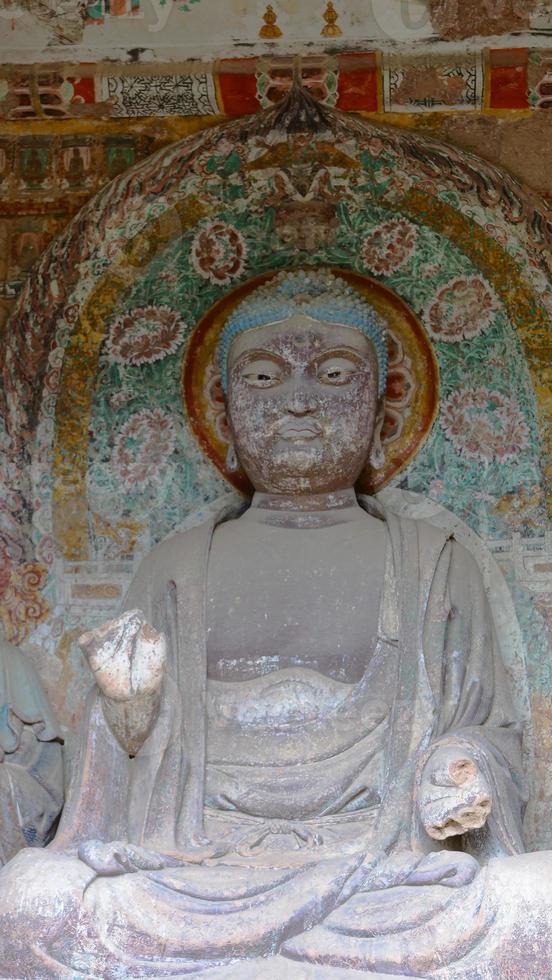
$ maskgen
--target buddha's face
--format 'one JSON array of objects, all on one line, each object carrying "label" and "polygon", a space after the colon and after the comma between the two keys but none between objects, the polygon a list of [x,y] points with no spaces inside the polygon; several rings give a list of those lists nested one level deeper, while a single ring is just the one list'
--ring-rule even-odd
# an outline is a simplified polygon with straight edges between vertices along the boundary
[{"label": "buddha's face", "polygon": [[284,321],[249,330],[239,335],[231,345],[229,356],[227,409],[236,452],[240,462],[256,490],[279,493],[323,493],[352,487],[365,466],[378,421],[378,372],[376,355],[370,339],[354,328],[321,322],[304,315],[296,315]]}]

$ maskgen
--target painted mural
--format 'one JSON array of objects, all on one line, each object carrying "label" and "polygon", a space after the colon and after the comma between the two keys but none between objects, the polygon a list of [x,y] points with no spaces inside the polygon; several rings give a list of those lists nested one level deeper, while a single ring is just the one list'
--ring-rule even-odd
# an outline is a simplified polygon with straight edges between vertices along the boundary
[{"label": "painted mural", "polygon": [[[16,298],[34,263],[87,200],[91,199],[104,185],[160,147],[222,120],[277,105],[289,92],[295,76],[312,96],[325,105],[437,134],[458,144],[477,145],[496,162],[502,162],[537,190],[546,193],[550,190],[545,152],[548,145],[547,84],[551,59],[550,48],[491,48],[485,51],[448,49],[446,54],[429,47],[424,50],[386,51],[363,48],[336,52],[288,54],[271,51],[269,55],[225,58],[214,61],[119,62],[88,53],[84,62],[78,58],[30,65],[14,63],[14,49],[0,66],[0,330],[14,306]],[[519,127],[520,154],[510,139],[497,138],[499,128]],[[122,4],[118,14],[109,13],[116,20],[125,16]]]},{"label": "painted mural", "polygon": [[221,58],[214,61],[168,61],[153,65],[140,62],[93,61],[30,65],[5,63],[0,65],[0,118],[12,121],[43,119],[121,118],[236,115],[268,107],[280,101],[289,91],[295,74],[301,75],[302,83],[318,101],[350,111],[405,113],[425,113],[458,110],[525,110],[546,108],[547,86],[551,56],[550,48],[492,48],[484,50],[389,52],[369,47],[364,50],[292,54],[272,52],[263,56]]},{"label": "painted mural", "polygon": [[[303,127],[297,127],[297,94],[282,107],[215,128],[165,148],[111,182],[52,244],[23,290],[7,334],[2,440],[8,462],[1,497],[0,545],[7,560],[0,588],[6,634],[31,653],[67,730],[73,729],[89,682],[74,641],[82,630],[114,614],[138,561],[151,546],[231,487],[224,467],[225,417],[213,352],[222,309],[264,278],[283,268],[334,266],[356,280],[390,321],[391,370],[386,395],[386,484],[430,496],[480,534],[506,574],[522,627],[539,752],[552,738],[552,672],[547,652],[552,622],[552,543],[545,534],[549,452],[552,291],[547,274],[548,230],[538,200],[513,180],[473,157],[414,134],[356,120],[301,97]],[[532,843],[552,845],[552,781],[537,755],[539,781]]]}]

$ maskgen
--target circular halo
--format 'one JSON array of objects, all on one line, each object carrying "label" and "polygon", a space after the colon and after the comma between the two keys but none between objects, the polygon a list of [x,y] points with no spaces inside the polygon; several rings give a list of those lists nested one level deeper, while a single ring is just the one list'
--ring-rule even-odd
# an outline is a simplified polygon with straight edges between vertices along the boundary
[{"label": "circular halo", "polygon": [[[330,271],[344,279],[364,296],[388,326],[387,344],[389,359],[389,370],[385,395],[385,416],[382,433],[385,462],[381,469],[375,470],[367,466],[359,479],[358,490],[365,493],[373,493],[381,489],[412,461],[427,438],[437,413],[439,401],[439,379],[437,361],[430,341],[423,327],[405,302],[390,289],[377,281],[349,270],[331,267]],[[260,285],[266,283],[279,273],[272,271],[257,276],[228,293],[205,313],[196,326],[190,338],[184,362],[182,379],[184,400],[191,428],[202,449],[231,484],[244,493],[252,493],[251,485],[243,470],[232,471],[227,468],[227,456],[230,439],[217,358],[218,341],[225,322],[235,307]]]}]

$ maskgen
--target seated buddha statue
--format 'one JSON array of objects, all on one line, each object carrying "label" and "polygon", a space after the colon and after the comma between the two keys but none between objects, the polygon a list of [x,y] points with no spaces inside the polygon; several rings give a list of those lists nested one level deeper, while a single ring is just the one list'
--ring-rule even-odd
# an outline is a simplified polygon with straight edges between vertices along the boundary
[{"label": "seated buddha statue", "polygon": [[251,500],[214,507],[212,518],[163,540],[141,563],[118,617],[80,638],[95,681],[88,701],[75,773],[57,836],[47,850],[22,852],[0,872],[0,976],[7,978],[307,978],[407,977],[509,980],[549,977],[552,958],[552,855],[523,853],[521,728],[514,710],[479,567],[470,553],[442,529],[392,513],[372,498],[354,493],[366,463],[381,465],[382,405],[386,382],[385,325],[364,298],[338,275],[321,271],[280,273],[241,302],[227,317],[218,349],[234,455],[255,488]]}]

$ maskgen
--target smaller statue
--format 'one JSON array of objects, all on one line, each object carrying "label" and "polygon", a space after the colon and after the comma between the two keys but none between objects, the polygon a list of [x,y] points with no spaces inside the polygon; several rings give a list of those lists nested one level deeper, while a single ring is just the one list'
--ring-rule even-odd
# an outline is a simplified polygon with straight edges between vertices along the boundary
[{"label": "smaller statue", "polygon": [[54,833],[56,822],[63,804],[63,766],[60,733],[37,675],[30,661],[19,650],[0,638],[0,866],[6,863],[23,847],[41,847],[48,843]]}]

